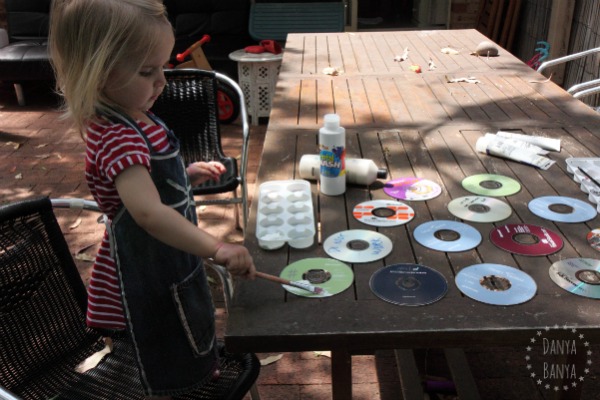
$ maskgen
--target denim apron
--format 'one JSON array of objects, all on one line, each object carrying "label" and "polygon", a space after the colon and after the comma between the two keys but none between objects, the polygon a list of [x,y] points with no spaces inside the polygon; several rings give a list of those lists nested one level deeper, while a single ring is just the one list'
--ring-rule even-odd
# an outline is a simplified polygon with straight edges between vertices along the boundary
[{"label": "denim apron", "polygon": [[[111,250],[116,261],[128,330],[134,345],[142,382],[147,395],[175,395],[187,392],[203,384],[217,374],[217,352],[213,303],[201,258],[171,247],[152,237],[136,224],[124,205],[118,212],[109,227]],[[196,225],[197,219],[189,179],[182,159],[179,154],[179,141],[156,116],[150,115],[154,122],[162,125],[167,131],[171,147],[167,153],[155,153],[148,139],[136,123],[127,116],[115,112],[110,118],[135,129],[145,140],[151,153],[151,177],[158,190],[162,203],[171,207]]]}]

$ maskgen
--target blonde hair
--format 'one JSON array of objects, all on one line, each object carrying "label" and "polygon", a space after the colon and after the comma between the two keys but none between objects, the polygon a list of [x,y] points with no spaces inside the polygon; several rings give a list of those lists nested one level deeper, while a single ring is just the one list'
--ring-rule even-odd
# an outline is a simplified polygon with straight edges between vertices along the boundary
[{"label": "blonde hair", "polygon": [[63,96],[65,116],[71,118],[84,137],[87,124],[99,114],[116,105],[102,93],[110,74],[116,66],[131,66],[132,76],[145,62],[148,53],[158,42],[157,28],[162,24],[169,24],[164,6],[161,0],[54,0],[51,12],[49,42],[50,56],[56,77],[58,93]]}]

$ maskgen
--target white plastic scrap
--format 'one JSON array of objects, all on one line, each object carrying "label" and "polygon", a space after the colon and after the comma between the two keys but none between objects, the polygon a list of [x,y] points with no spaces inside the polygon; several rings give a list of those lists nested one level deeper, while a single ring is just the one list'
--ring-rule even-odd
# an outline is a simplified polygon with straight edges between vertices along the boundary
[{"label": "white plastic scrap", "polygon": [[399,62],[400,62],[404,61],[408,59],[408,52],[409,52],[408,48],[405,48],[403,54],[401,55],[397,55],[394,57],[394,61]]},{"label": "white plastic scrap", "polygon": [[466,82],[467,83],[473,83],[477,84],[482,82],[474,77],[465,77],[453,78],[451,79],[446,76],[447,82],[450,83]]}]

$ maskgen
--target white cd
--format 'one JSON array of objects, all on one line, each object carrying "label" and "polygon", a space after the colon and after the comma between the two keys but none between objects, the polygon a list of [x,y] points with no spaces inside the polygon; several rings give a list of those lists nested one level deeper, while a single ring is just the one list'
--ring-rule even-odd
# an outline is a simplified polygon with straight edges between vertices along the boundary
[{"label": "white cd", "polygon": [[558,222],[575,223],[584,222],[594,218],[597,213],[596,209],[588,203],[574,198],[562,196],[542,196],[531,200],[528,204],[530,211],[539,217]]},{"label": "white cd", "polygon": [[375,261],[383,258],[391,252],[393,246],[391,240],[383,234],[377,232],[357,229],[358,230],[350,230],[339,232],[330,236],[324,241],[323,246],[326,253],[333,258],[350,263],[363,263]]},{"label": "white cd", "polygon": [[512,305],[524,303],[534,297],[537,290],[537,286],[533,278],[526,273],[516,268],[499,264],[484,263],[470,266],[463,269],[456,275],[455,282],[458,288],[467,296],[481,302],[496,305]]},{"label": "white cd", "polygon": [[353,216],[359,221],[368,225],[383,227],[396,226],[405,224],[414,218],[414,210],[406,204],[401,202],[390,200],[374,200],[358,204],[353,210]]},{"label": "white cd", "polygon": [[474,228],[466,224],[460,222],[448,220],[437,220],[423,223],[416,228],[413,233],[415,240],[424,246],[435,250],[447,252],[457,252],[469,250],[478,246],[482,239],[481,234]]},{"label": "white cd", "polygon": [[559,261],[552,264],[549,270],[550,278],[560,287],[572,293],[589,298],[600,299],[600,260],[585,258],[572,258]]},{"label": "white cd", "polygon": [[510,216],[512,211],[509,205],[498,199],[485,196],[466,196],[452,200],[448,205],[448,210],[457,217],[467,221],[487,223],[502,221]]}]

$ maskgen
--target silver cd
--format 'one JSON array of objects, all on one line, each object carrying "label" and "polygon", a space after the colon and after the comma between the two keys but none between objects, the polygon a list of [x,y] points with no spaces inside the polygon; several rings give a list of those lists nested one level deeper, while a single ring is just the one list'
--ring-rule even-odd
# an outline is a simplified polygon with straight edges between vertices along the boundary
[{"label": "silver cd", "polygon": [[498,199],[485,196],[465,196],[452,200],[448,205],[448,210],[457,217],[467,221],[487,223],[502,221],[511,215],[512,210],[508,204]]},{"label": "silver cd", "polygon": [[512,305],[524,303],[534,297],[537,290],[537,286],[534,280],[526,273],[516,268],[499,264],[484,263],[470,266],[463,269],[456,275],[455,282],[458,288],[467,296],[484,303],[496,305]]},{"label": "silver cd", "polygon": [[324,241],[323,245],[325,252],[331,257],[343,261],[351,263],[363,263],[375,261],[386,257],[392,250],[393,245],[390,239],[386,236],[378,232],[356,229],[358,230],[350,230],[339,232],[330,236]]},{"label": "silver cd", "polygon": [[597,213],[596,209],[588,203],[574,198],[562,196],[543,196],[532,199],[528,204],[530,211],[539,217],[558,222],[575,223],[584,222],[594,218]]},{"label": "silver cd", "polygon": [[416,228],[413,233],[415,240],[424,246],[436,250],[446,252],[457,252],[469,250],[478,246],[482,239],[481,234],[474,228],[464,223],[448,220],[436,220],[423,223]]},{"label": "silver cd", "polygon": [[414,218],[414,210],[406,204],[398,201],[388,200],[375,200],[359,203],[353,210],[353,215],[356,219],[365,224],[380,227],[385,227],[402,225],[407,223]]},{"label": "silver cd", "polygon": [[585,258],[572,258],[559,261],[552,264],[549,270],[550,278],[560,287],[572,293],[589,298],[600,299],[600,260]]}]

